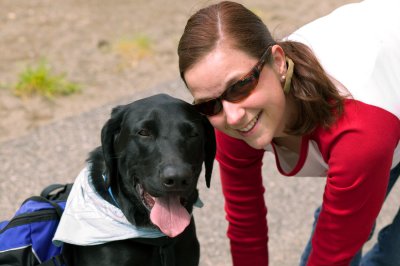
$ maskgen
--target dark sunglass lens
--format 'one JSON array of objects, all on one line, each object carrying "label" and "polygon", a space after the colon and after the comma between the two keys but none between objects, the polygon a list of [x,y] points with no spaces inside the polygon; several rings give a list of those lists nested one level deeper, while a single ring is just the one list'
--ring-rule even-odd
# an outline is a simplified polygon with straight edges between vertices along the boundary
[{"label": "dark sunglass lens", "polygon": [[194,105],[197,111],[203,114],[208,116],[212,116],[218,114],[222,109],[222,105],[219,99],[214,99],[209,101],[197,104]]},{"label": "dark sunglass lens", "polygon": [[244,99],[249,96],[253,89],[257,86],[258,80],[258,76],[254,75],[257,74],[253,72],[253,74],[239,81],[233,85],[226,91],[225,96],[224,98],[228,101],[235,102],[240,101]]}]

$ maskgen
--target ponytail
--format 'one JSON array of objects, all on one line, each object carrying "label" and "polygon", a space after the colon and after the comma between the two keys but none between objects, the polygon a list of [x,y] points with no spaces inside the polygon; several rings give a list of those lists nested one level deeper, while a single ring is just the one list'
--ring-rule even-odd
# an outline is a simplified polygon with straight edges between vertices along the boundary
[{"label": "ponytail", "polygon": [[301,43],[292,41],[283,41],[278,43],[282,48],[287,56],[293,60],[294,64],[293,76],[291,82],[291,87],[287,96],[292,98],[297,110],[297,115],[288,126],[286,130],[287,134],[299,135],[310,134],[317,126],[321,126],[327,128],[335,122],[338,117],[343,113],[343,105],[344,97],[340,95],[337,89],[324,70],[313,53],[308,47]]}]

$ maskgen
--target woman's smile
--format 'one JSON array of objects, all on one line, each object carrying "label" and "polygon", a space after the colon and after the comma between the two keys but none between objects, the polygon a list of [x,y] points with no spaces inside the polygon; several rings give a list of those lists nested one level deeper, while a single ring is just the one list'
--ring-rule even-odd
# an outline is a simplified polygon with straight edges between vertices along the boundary
[{"label": "woman's smile", "polygon": [[257,124],[257,123],[262,112],[261,110],[245,127],[238,129],[237,129],[242,136],[246,136],[250,134]]}]

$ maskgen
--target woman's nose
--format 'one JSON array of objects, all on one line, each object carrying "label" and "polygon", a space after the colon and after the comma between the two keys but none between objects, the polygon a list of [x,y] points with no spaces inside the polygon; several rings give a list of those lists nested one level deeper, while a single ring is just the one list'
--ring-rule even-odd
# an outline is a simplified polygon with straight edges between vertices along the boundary
[{"label": "woman's nose", "polygon": [[240,125],[243,118],[245,114],[245,109],[239,106],[241,105],[237,103],[233,103],[223,100],[222,103],[224,112],[226,119],[227,124],[232,127],[234,128],[236,126]]}]

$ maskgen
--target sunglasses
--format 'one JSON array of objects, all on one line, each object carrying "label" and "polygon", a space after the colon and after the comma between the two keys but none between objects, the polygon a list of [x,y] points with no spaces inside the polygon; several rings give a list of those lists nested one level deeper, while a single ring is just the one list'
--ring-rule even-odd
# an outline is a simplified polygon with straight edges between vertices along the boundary
[{"label": "sunglasses", "polygon": [[196,110],[202,114],[208,116],[212,116],[216,115],[221,112],[223,108],[222,101],[223,100],[234,103],[240,102],[241,101],[248,97],[257,85],[261,71],[264,65],[267,58],[268,53],[270,50],[271,46],[266,49],[257,64],[253,67],[251,71],[225,90],[219,97],[203,102],[193,104]]}]

